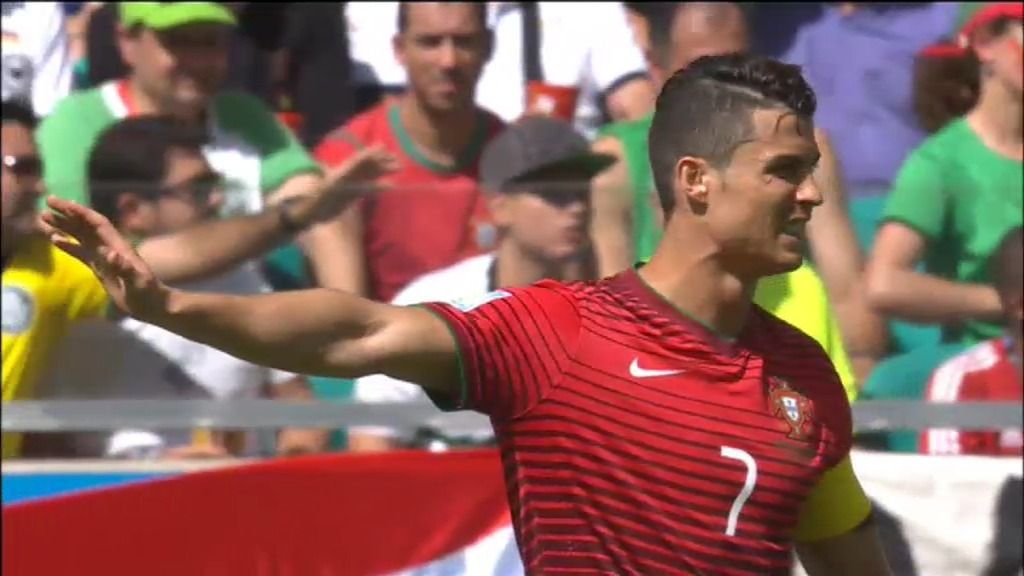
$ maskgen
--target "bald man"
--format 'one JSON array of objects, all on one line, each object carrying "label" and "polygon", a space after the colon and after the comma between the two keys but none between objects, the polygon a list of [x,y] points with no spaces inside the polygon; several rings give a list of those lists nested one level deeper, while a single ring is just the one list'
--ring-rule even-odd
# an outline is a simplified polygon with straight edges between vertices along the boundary
[{"label": "bald man", "polygon": [[[864,258],[855,236],[832,147],[826,136],[819,129],[815,135],[822,155],[815,177],[826,201],[817,210],[807,229],[810,250],[820,278],[808,267],[797,271],[811,284],[823,282],[828,295],[828,316],[835,315],[856,381],[864,381],[879,358],[887,352],[888,334],[884,321],[867,306],[861,279]],[[620,160],[594,180],[592,235],[601,276],[613,274],[649,257],[661,236],[662,214],[655,195],[648,160],[647,135],[652,121],[650,116],[636,121],[612,123],[604,128],[593,145],[595,152],[613,155]],[[749,50],[748,22],[743,9],[736,3],[700,2],[651,3],[643,12],[648,24],[640,29],[648,36],[639,41],[644,44],[649,74],[658,89],[671,74],[702,56]],[[778,315],[795,296],[794,277],[787,277],[770,284],[785,289],[783,295],[758,302]],[[783,318],[817,337],[808,328],[831,320],[819,316],[812,323],[800,322],[800,318]],[[851,399],[857,389],[850,384]]]}]

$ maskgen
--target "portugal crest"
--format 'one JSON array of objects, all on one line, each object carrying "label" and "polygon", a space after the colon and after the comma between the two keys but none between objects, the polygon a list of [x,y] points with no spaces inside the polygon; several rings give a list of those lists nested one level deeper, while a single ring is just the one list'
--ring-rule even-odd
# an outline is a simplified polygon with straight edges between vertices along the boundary
[{"label": "portugal crest", "polygon": [[788,382],[781,378],[769,377],[768,381],[769,387],[769,398],[773,416],[780,417],[785,420],[791,429],[789,437],[798,440],[806,440],[810,435],[812,407],[810,401],[791,387]]}]

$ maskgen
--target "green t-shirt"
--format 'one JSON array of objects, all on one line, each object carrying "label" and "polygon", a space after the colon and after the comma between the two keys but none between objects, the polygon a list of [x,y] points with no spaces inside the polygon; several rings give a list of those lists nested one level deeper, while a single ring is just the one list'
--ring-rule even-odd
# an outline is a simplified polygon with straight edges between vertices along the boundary
[{"label": "green t-shirt", "polygon": [[[954,121],[928,139],[907,158],[895,181],[883,214],[883,221],[896,221],[911,227],[924,236],[928,244],[925,260],[926,271],[937,276],[966,283],[991,284],[987,262],[1005,234],[1023,222],[1024,164],[996,153],[984,145],[963,118]],[[973,343],[1000,336],[1003,329],[999,324],[972,321],[956,332],[946,329],[943,341]]]},{"label": "green t-shirt", "polygon": [[617,122],[605,126],[599,131],[598,136],[615,138],[621,143],[630,183],[630,192],[633,202],[633,240],[636,251],[636,260],[642,262],[647,261],[653,253],[663,233],[657,223],[656,205],[657,197],[655,191],[648,153],[648,135],[653,119],[653,113],[639,120]]},{"label": "green t-shirt", "polygon": [[[288,130],[259,99],[243,93],[222,93],[214,97],[208,121],[211,141],[204,149],[204,154],[213,168],[224,177],[227,185],[224,215],[257,212],[263,207],[263,195],[272,192],[292,177],[300,174],[319,171],[318,165]],[[81,203],[87,203],[86,177],[88,157],[99,135],[108,127],[131,113],[122,95],[122,83],[114,80],[91,90],[74,93],[61,101],[39,127],[36,135],[44,167],[44,180],[49,194]]]}]

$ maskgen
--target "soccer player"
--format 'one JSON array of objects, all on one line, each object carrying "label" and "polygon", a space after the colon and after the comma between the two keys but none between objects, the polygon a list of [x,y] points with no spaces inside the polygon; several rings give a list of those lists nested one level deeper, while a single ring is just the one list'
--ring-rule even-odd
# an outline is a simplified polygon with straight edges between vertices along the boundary
[{"label": "soccer player", "polygon": [[814,93],[794,66],[745,54],[703,57],[668,80],[660,93],[650,135],[651,164],[667,223],[660,245],[647,265],[597,282],[565,284],[552,281],[492,292],[473,302],[396,307],[325,289],[246,297],[177,291],[160,283],[104,218],[87,208],[52,198],[46,224],[55,244],[92,266],[120,307],[135,316],[243,358],[293,372],[349,377],[377,372],[419,384],[443,407],[481,411],[490,416],[501,451],[514,528],[527,573],[788,575],[794,546],[810,575],[883,576],[890,573],[872,523],[871,506],[854,475],[850,460],[851,414],[841,384],[821,348],[807,336],[750,303],[758,278],[795,269],[802,263],[802,231],[821,197],[810,176],[820,155],[813,135]]}]

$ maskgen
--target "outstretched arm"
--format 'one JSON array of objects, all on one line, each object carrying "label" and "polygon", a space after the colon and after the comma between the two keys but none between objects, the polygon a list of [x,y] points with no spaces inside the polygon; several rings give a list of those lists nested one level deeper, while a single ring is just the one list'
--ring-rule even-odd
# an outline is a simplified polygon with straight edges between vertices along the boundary
[{"label": "outstretched arm", "polygon": [[324,229],[335,227],[334,217],[355,199],[373,190],[379,178],[391,172],[396,165],[396,158],[379,148],[373,147],[361,150],[317,182],[312,192],[304,192],[274,203],[261,213],[204,222],[181,231],[148,238],[138,245],[137,250],[142,258],[158,278],[170,284],[191,281],[219,273],[270,250],[299,233],[318,234]]},{"label": "outstretched arm", "polygon": [[172,289],[162,283],[106,218],[84,206],[51,198],[47,200],[54,212],[43,225],[56,245],[92,268],[103,283],[115,304],[127,313],[195,341],[201,342],[253,363],[303,374],[348,377],[378,373],[417,383],[434,392],[452,393],[460,381],[455,343],[444,322],[425,310],[380,304],[339,291],[319,289],[248,296],[186,292]]}]

